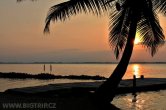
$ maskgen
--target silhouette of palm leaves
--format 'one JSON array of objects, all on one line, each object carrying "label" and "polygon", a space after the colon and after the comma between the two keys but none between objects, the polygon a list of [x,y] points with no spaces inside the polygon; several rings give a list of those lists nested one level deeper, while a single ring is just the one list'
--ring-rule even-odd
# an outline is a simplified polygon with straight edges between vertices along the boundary
[{"label": "silhouette of palm leaves", "polygon": [[[69,0],[69,1],[61,3],[57,5],[51,7],[49,11],[46,19],[46,23],[45,27],[44,32],[49,32],[49,27],[51,19],[53,21],[59,21],[57,20],[63,21],[67,19],[68,18],[70,18],[70,16],[75,15],[79,13],[83,13],[81,12],[88,13],[90,12],[97,15],[101,15],[104,11],[106,11],[112,7],[111,3],[106,3],[108,2],[108,0]],[[110,2],[114,0],[109,0],[109,1]]]},{"label": "silhouette of palm leaves", "polygon": [[[148,48],[150,50],[152,57],[157,51],[159,46],[160,47],[163,43],[164,45],[164,36],[163,31],[159,23],[156,12],[154,10],[158,9],[162,11],[159,12],[164,12],[163,9],[164,8],[161,8],[157,5],[153,6],[156,8],[153,8],[151,0],[136,0],[139,2],[134,1],[137,6],[134,6],[138,8],[136,14],[137,12],[139,16],[137,27],[137,32],[141,33],[140,34],[140,38],[142,42],[141,44]],[[109,40],[111,45],[114,49],[114,52],[116,56],[117,59],[118,57],[120,52],[124,49],[127,39],[129,33],[128,33],[131,20],[130,15],[130,14],[133,10],[132,11],[132,6],[130,6],[131,0],[126,0],[125,2],[121,2],[122,6],[122,8],[119,12],[115,11],[112,14],[111,12],[110,27]]]}]

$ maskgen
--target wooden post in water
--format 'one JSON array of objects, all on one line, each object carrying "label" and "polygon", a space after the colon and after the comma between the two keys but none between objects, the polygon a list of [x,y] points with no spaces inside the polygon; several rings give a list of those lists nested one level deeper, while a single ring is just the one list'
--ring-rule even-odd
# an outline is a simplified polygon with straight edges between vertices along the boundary
[{"label": "wooden post in water", "polygon": [[52,65],[50,63],[50,75],[52,71]]},{"label": "wooden post in water", "polygon": [[133,93],[132,93],[134,97],[133,96],[132,102],[136,102],[137,101],[136,96],[137,96],[136,91],[136,75],[133,75]]},{"label": "wooden post in water", "polygon": [[136,75],[133,75],[133,94],[137,93],[136,92]]},{"label": "wooden post in water", "polygon": [[44,72],[45,74],[45,68],[46,70],[45,65],[45,63],[43,67]]}]

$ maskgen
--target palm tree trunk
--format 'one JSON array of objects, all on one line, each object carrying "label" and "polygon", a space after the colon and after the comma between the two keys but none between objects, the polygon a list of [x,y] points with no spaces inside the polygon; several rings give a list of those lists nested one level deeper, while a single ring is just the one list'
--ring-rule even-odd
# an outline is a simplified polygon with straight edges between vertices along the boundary
[{"label": "palm tree trunk", "polygon": [[135,17],[132,16],[131,24],[129,30],[130,28],[129,33],[129,35],[127,41],[122,57],[119,63],[115,69],[110,77],[95,91],[95,94],[96,98],[103,102],[103,101],[106,102],[111,102],[115,96],[116,92],[116,90],[119,84],[127,69],[132,53],[134,45],[134,41],[136,33],[136,29],[138,20],[138,16],[137,14],[137,18],[135,14]]}]

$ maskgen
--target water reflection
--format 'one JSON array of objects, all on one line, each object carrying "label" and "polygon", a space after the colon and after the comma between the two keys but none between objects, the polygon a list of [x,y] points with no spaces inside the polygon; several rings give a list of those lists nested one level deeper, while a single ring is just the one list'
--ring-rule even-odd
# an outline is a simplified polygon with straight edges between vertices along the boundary
[{"label": "water reflection", "polygon": [[132,108],[136,110],[143,110],[143,105],[145,104],[145,100],[141,97],[138,95],[137,99],[134,103],[133,100],[133,96],[132,95],[127,98],[126,99],[126,100],[128,104],[128,108]]},{"label": "water reflection", "polygon": [[165,107],[166,109],[165,102],[166,94],[166,90],[160,90],[162,91],[152,92],[144,92],[138,93],[137,97],[137,101],[133,103],[132,101],[133,95],[131,94],[127,94],[119,96],[118,96],[113,100],[112,104],[113,104],[118,107],[122,110],[166,110]]},{"label": "water reflection", "polygon": [[140,75],[139,66],[140,65],[134,64],[132,68],[133,68],[133,75],[134,75],[137,77],[135,78],[139,78]]}]

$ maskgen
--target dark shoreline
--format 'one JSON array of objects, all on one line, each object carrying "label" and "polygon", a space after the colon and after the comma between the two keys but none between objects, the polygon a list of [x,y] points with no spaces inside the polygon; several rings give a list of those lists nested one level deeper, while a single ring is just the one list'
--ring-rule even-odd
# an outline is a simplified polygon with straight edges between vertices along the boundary
[{"label": "dark shoreline", "polygon": [[[92,82],[81,82],[69,83],[51,84],[44,85],[38,86],[29,87],[17,88],[9,89],[4,92],[10,93],[27,94],[48,94],[55,93],[59,94],[68,92],[80,93],[85,92],[92,92],[96,90],[102,83],[104,81],[96,81]],[[166,89],[166,78],[148,78],[142,79],[138,78],[136,81],[137,86],[136,87],[136,91],[138,92],[155,91]],[[117,94],[133,93],[133,80],[131,79],[126,79],[121,81],[117,90]]]},{"label": "dark shoreline", "polygon": [[0,72],[0,78],[4,78],[15,79],[38,79],[42,80],[57,79],[70,79],[85,80],[104,80],[108,78],[106,78],[101,76],[95,75],[97,76],[82,75],[65,75],[67,76],[63,75],[57,75],[46,73],[33,74],[23,73],[18,73],[14,72],[4,73]]}]

